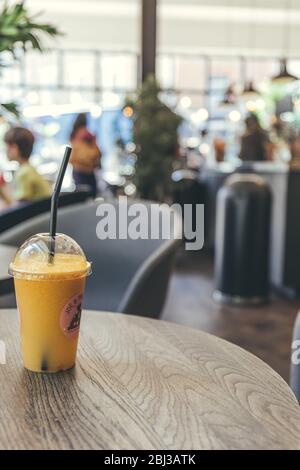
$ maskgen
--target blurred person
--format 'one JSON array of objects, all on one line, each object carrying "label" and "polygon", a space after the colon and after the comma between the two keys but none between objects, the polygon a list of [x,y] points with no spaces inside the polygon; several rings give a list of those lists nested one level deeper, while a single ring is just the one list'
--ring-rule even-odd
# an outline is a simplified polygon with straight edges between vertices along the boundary
[{"label": "blurred person", "polygon": [[270,142],[272,146],[272,160],[279,162],[289,162],[291,158],[291,147],[290,142],[292,141],[292,137],[291,133],[287,127],[280,119],[276,118],[272,124],[270,131]]},{"label": "blurred person", "polygon": [[51,194],[51,189],[49,184],[37,171],[30,163],[29,160],[33,149],[34,141],[34,137],[31,131],[25,128],[19,127],[14,127],[7,131],[4,137],[4,141],[6,145],[7,156],[10,161],[16,161],[19,163],[19,167],[15,174],[14,181],[15,190],[14,188],[13,197],[15,201],[34,201],[49,197]]},{"label": "blurred person", "polygon": [[70,141],[72,146],[72,150],[70,162],[73,167],[73,177],[76,187],[83,185],[90,188],[92,197],[97,196],[97,181],[95,173],[95,170],[100,168],[101,154],[100,150],[96,142],[96,137],[87,129],[87,117],[85,113],[80,113],[75,120],[70,137]]},{"label": "blurred person", "polygon": [[268,135],[260,125],[258,118],[255,114],[251,114],[246,117],[245,122],[246,128],[244,133],[241,138],[241,147],[239,157],[242,161],[250,162],[248,161],[265,161],[269,159],[268,154],[269,151],[268,146],[269,142]]}]

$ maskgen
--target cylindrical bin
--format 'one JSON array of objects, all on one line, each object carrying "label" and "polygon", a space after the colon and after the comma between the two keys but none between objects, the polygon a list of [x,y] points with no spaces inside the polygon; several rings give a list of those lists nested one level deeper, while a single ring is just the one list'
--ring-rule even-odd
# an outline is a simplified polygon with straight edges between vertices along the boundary
[{"label": "cylindrical bin", "polygon": [[184,216],[184,207],[186,204],[191,206],[191,229],[195,232],[197,229],[197,204],[205,204],[205,187],[203,183],[199,177],[199,171],[187,170],[177,170],[172,173],[173,189],[173,201],[181,206],[182,210],[183,218]]},{"label": "cylindrical bin", "polygon": [[269,255],[271,200],[271,190],[262,177],[252,174],[234,174],[226,180],[225,185],[218,191],[217,200],[216,233],[215,250],[215,271],[216,289],[214,293],[214,299],[223,302],[244,305],[265,303],[268,299],[269,289]]}]

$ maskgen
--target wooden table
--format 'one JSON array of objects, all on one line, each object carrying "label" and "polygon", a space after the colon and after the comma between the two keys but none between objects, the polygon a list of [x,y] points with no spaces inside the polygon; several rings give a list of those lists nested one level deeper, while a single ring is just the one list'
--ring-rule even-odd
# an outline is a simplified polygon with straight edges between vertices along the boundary
[{"label": "wooden table", "polygon": [[13,258],[16,252],[17,248],[9,245],[0,244],[0,295],[8,294],[8,293],[12,292],[13,288],[13,281],[12,277],[8,273],[8,269],[9,265]]},{"label": "wooden table", "polygon": [[22,368],[19,347],[17,312],[13,310],[0,310],[0,338],[6,342],[7,365],[0,365],[0,449],[224,449],[300,449],[300,409],[290,389],[280,376],[255,356],[232,344],[211,335],[179,325],[138,317],[87,311],[83,313],[77,366],[72,370],[54,375],[30,373]]}]

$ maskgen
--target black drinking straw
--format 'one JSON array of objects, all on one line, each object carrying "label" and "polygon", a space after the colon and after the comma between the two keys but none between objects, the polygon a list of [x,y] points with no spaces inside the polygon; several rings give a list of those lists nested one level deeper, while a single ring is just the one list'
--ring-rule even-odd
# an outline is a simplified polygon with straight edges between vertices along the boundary
[{"label": "black drinking straw", "polygon": [[55,251],[55,241],[57,221],[57,216],[58,202],[59,196],[61,189],[63,180],[65,173],[70,157],[72,149],[71,147],[67,146],[65,150],[64,156],[61,164],[59,172],[51,199],[50,227],[49,232],[50,237],[49,256],[49,263],[53,263],[54,259]]}]

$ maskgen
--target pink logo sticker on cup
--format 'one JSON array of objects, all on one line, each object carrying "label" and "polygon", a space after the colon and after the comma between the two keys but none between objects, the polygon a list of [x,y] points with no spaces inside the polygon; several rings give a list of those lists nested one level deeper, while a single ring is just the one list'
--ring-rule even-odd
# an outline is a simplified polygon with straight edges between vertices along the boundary
[{"label": "pink logo sticker on cup", "polygon": [[81,315],[83,294],[77,294],[70,299],[63,309],[61,313],[60,320],[60,325],[63,332],[65,336],[71,339],[75,339],[78,335],[79,332]]}]

